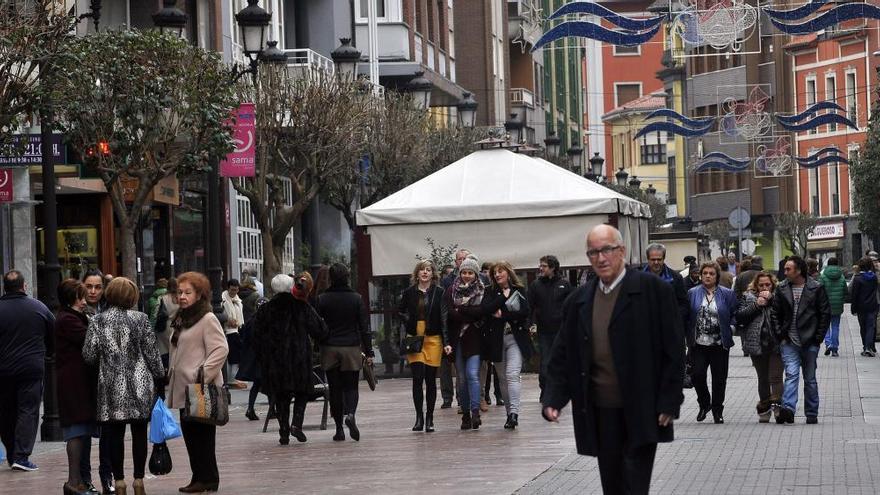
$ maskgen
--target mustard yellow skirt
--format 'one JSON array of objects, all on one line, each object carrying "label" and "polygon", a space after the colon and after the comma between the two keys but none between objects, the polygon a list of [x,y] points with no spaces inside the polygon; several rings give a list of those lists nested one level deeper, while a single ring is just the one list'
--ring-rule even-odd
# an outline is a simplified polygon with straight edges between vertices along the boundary
[{"label": "mustard yellow skirt", "polygon": [[425,335],[426,327],[426,320],[418,320],[416,327],[416,334],[419,336],[424,336],[423,346],[421,352],[406,355],[408,364],[420,362],[432,367],[439,367],[441,363],[442,351],[442,343],[440,335]]}]

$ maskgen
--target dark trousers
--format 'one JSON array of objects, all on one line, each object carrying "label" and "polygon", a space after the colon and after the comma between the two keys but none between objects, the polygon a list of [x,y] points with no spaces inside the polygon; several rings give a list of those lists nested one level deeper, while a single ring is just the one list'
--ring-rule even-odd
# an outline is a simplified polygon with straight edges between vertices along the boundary
[{"label": "dark trousers", "polygon": [[[711,407],[713,414],[722,415],[727,382],[729,362],[729,351],[721,346],[713,346],[693,345],[692,350],[693,370],[692,379],[697,395],[699,406],[704,409]],[[712,392],[710,396],[707,382],[707,372],[711,368],[712,380]]]},{"label": "dark trousers", "polygon": [[42,377],[25,379],[14,377],[5,377],[0,380],[0,440],[4,444],[8,464],[15,462],[28,460],[33,450],[39,425],[39,413],[43,386]]},{"label": "dark trousers", "polygon": [[109,439],[111,463],[114,480],[125,480],[124,469],[124,441],[126,424],[130,425],[132,440],[132,454],[134,470],[133,476],[136,480],[144,478],[147,455],[147,421],[139,421],[130,423],[118,422],[103,423],[102,428],[102,436],[106,435]]},{"label": "dark trousers", "polygon": [[539,385],[541,392],[541,397],[543,397],[543,393],[546,381],[547,367],[549,361],[551,348],[556,337],[556,334],[538,333],[538,342],[541,361],[540,362]]},{"label": "dark trousers", "polygon": [[[100,480],[111,480],[113,477],[111,453],[112,449],[109,433],[102,432],[99,442],[99,472]],[[83,446],[80,463],[80,471],[81,477],[84,482],[92,482],[91,469],[91,450],[93,441],[91,437],[86,437]]]},{"label": "dark trousers", "polygon": [[342,371],[337,368],[326,371],[330,395],[330,404],[331,414],[337,426],[341,426],[343,415],[355,414],[359,399],[358,387],[359,371]]},{"label": "dark trousers", "polygon": [[598,462],[602,487],[604,495],[627,494],[647,494],[649,490],[657,443],[649,444],[633,448],[629,446],[623,409],[619,408],[608,409],[604,408],[595,408],[595,416],[597,420]]},{"label": "dark trousers", "polygon": [[192,482],[213,483],[219,483],[219,473],[216,458],[216,426],[189,421],[181,421],[181,427],[192,472]]},{"label": "dark trousers", "polygon": [[441,364],[439,368],[440,376],[440,386],[442,398],[445,403],[452,403],[454,399],[455,388],[453,382],[452,371],[453,365],[444,355],[441,359]]},{"label": "dark trousers", "polygon": [[[417,415],[421,416],[423,413],[423,402],[426,402],[427,412],[429,416],[433,415],[435,407],[437,391],[436,378],[438,368],[419,362],[415,362],[410,365],[412,372],[412,395],[413,401]],[[445,356],[441,362],[446,361]],[[423,392],[423,382],[424,384],[424,395]]]},{"label": "dark trousers", "polygon": [[758,387],[759,399],[765,402],[769,400],[778,403],[781,401],[783,390],[783,366],[782,359],[779,353],[766,351],[757,356],[751,355],[750,357],[758,379]]},{"label": "dark trousers", "polygon": [[859,312],[857,315],[863,347],[863,350],[875,350],[876,323],[877,311],[871,312]]},{"label": "dark trousers", "polygon": [[279,425],[279,431],[282,437],[288,437],[291,424],[290,418],[291,406],[291,402],[293,399],[293,426],[302,430],[305,412],[309,397],[307,393],[294,393],[290,391],[283,391],[272,395],[275,402],[275,408]]}]

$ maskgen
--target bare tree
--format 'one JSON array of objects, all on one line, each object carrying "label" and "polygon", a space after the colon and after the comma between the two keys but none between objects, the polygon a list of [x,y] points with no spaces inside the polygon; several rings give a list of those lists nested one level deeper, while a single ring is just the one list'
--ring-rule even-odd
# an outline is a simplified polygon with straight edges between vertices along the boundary
[{"label": "bare tree", "polygon": [[706,236],[711,241],[716,241],[719,245],[722,255],[726,256],[729,250],[729,243],[731,239],[730,233],[731,231],[731,226],[727,220],[714,220],[702,226],[702,234]]},{"label": "bare tree", "polygon": [[231,137],[226,122],[234,105],[233,91],[228,79],[228,71],[217,54],[200,49],[172,36],[150,31],[127,30],[106,32],[73,39],[68,53],[53,64],[52,97],[59,127],[63,130],[70,145],[81,152],[86,166],[96,168],[109,194],[120,229],[120,246],[123,274],[129,278],[136,275],[134,234],[149,203],[150,192],[159,181],[169,176],[207,170],[213,160],[231,150]]},{"label": "bare tree", "polygon": [[809,235],[813,232],[818,222],[818,218],[811,214],[800,212],[788,212],[774,215],[773,219],[785,247],[792,252],[805,258],[807,254],[807,244]]},{"label": "bare tree", "polygon": [[39,76],[40,68],[65,50],[68,37],[75,21],[56,0],[34,0],[27,2],[3,2],[0,6],[0,152],[9,147],[13,141],[15,131],[35,110],[39,102],[40,86]]},{"label": "bare tree", "polygon": [[[371,96],[360,84],[344,82],[324,73],[312,73],[305,77],[298,77],[283,67],[262,66],[256,82],[242,90],[245,97],[255,102],[256,118],[256,175],[233,183],[234,189],[249,200],[251,211],[262,234],[263,256],[263,275],[265,279],[282,271],[284,243],[290,231],[325,184],[335,181],[337,176],[345,176],[355,169],[362,152],[365,136],[369,131],[369,109]],[[285,183],[288,179],[292,187],[291,206],[285,196]]]}]

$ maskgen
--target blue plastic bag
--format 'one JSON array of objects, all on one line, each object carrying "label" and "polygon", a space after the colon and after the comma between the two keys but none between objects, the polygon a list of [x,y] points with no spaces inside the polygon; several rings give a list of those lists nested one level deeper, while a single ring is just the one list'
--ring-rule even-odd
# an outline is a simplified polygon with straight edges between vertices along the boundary
[{"label": "blue plastic bag", "polygon": [[3,461],[5,458],[5,454],[4,449],[2,445],[0,445],[0,461]]},{"label": "blue plastic bag", "polygon": [[179,437],[182,435],[180,427],[170,411],[166,406],[162,399],[158,398],[152,412],[149,434],[149,438],[150,442],[155,444],[164,442],[171,439]]}]

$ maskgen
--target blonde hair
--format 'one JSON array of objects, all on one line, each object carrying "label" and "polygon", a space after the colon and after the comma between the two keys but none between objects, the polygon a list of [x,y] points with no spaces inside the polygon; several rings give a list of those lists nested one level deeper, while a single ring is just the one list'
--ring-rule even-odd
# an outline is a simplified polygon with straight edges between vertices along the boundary
[{"label": "blonde hair", "polygon": [[420,260],[415,266],[410,280],[412,285],[417,285],[419,281],[419,272],[425,268],[430,267],[432,271],[432,276],[431,283],[434,284],[439,280],[439,274],[438,270],[436,266],[432,260]]},{"label": "blonde hair", "polygon": [[748,287],[750,291],[757,294],[759,292],[758,287],[758,281],[762,278],[769,278],[772,284],[771,293],[777,287],[778,283],[776,276],[772,272],[767,271],[760,272],[753,278]]},{"label": "blonde hair", "polygon": [[138,301],[139,295],[139,291],[135,283],[130,279],[123,277],[116,277],[108,283],[104,291],[104,298],[109,305],[119,307],[125,309],[131,309],[135,307]]},{"label": "blonde hair", "polygon": [[507,272],[510,286],[522,289],[524,286],[516,274],[511,264],[507,261],[498,261],[491,266],[489,270],[489,274],[492,286],[497,287],[497,283],[495,276],[498,270],[503,270]]}]

